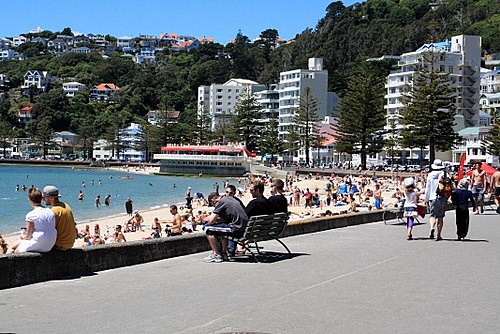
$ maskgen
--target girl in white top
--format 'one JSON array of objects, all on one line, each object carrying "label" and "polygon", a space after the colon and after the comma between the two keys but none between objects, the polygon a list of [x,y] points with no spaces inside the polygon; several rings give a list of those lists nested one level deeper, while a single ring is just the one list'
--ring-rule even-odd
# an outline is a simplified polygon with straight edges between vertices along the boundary
[{"label": "girl in white top", "polygon": [[405,192],[404,215],[407,219],[407,240],[412,240],[412,231],[414,223],[414,218],[418,215],[417,206],[419,199],[419,194],[415,187],[414,182],[414,178],[409,177],[404,180]]},{"label": "girl in white top", "polygon": [[57,234],[55,226],[55,215],[51,209],[42,207],[41,203],[42,197],[42,192],[37,188],[32,187],[28,191],[28,199],[33,209],[33,210],[26,214],[26,236],[21,236],[21,240],[13,243],[7,252],[9,253],[18,252],[47,252],[51,250],[56,242]]}]

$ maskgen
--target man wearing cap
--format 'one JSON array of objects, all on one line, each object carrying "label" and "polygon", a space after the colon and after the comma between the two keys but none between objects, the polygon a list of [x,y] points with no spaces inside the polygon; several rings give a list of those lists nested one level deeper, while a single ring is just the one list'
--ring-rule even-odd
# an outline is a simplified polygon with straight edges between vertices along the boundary
[{"label": "man wearing cap", "polygon": [[54,186],[46,186],[42,193],[45,203],[50,206],[56,217],[56,223],[57,237],[55,245],[53,249],[62,250],[66,250],[73,247],[76,237],[76,225],[72,211],[69,205],[58,200],[60,196],[58,189]]},{"label": "man wearing cap", "polygon": [[218,263],[228,259],[228,242],[227,238],[222,238],[222,254],[220,254],[217,245],[217,236],[232,236],[237,238],[242,236],[248,222],[248,217],[245,211],[245,209],[237,199],[231,196],[222,196],[215,192],[212,192],[208,197],[209,206],[215,206],[210,216],[206,217],[204,221],[207,225],[205,229],[208,241],[213,252],[209,257],[203,258],[204,262],[213,263]]},{"label": "man wearing cap", "polygon": [[437,221],[437,234],[436,241],[442,240],[441,233],[443,225],[448,198],[445,196],[441,196],[437,194],[437,189],[439,185],[439,180],[445,176],[443,171],[445,167],[440,159],[435,159],[433,164],[431,166],[432,170],[427,177],[425,195],[425,202],[429,204],[430,208],[430,239],[434,239],[434,235],[436,223]]}]

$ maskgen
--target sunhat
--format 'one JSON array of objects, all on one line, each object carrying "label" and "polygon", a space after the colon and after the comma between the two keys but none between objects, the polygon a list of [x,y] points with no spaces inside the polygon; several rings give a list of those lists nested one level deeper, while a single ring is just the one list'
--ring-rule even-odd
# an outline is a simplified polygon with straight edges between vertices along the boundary
[{"label": "sunhat", "polygon": [[404,181],[404,186],[407,187],[414,185],[414,179],[411,177],[407,177],[409,178],[405,178]]},{"label": "sunhat", "polygon": [[444,169],[445,167],[443,163],[440,159],[435,159],[432,165],[431,166],[432,169],[435,170]]}]

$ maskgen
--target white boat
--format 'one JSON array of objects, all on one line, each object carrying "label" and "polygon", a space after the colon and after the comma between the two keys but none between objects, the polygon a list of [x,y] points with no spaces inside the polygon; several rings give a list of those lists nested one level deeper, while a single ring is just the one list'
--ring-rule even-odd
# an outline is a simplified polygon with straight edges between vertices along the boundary
[{"label": "white boat", "polygon": [[250,171],[250,165],[255,154],[250,152],[244,144],[236,143],[235,144],[219,145],[177,145],[173,144],[162,147],[161,154],[155,154],[153,158],[160,161],[160,173],[180,175],[192,174],[199,175],[211,175],[240,176]]}]

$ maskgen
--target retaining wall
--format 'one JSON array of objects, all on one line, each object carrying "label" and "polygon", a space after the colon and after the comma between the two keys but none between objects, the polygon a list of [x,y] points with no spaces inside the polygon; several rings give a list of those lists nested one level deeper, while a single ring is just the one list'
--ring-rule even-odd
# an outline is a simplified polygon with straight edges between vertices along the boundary
[{"label": "retaining wall", "polygon": [[[44,254],[34,253],[0,255],[0,289],[10,288],[44,281],[70,277],[78,277],[92,274],[99,271],[175,257],[210,250],[209,244],[203,232],[188,235],[140,241],[136,241],[71,249],[67,251],[52,251]],[[368,223],[382,220],[383,211],[374,211],[352,214],[339,215],[314,219],[307,219],[290,222],[285,231],[283,237],[316,232],[331,229]],[[394,214],[387,211],[386,218],[394,218]]]}]

